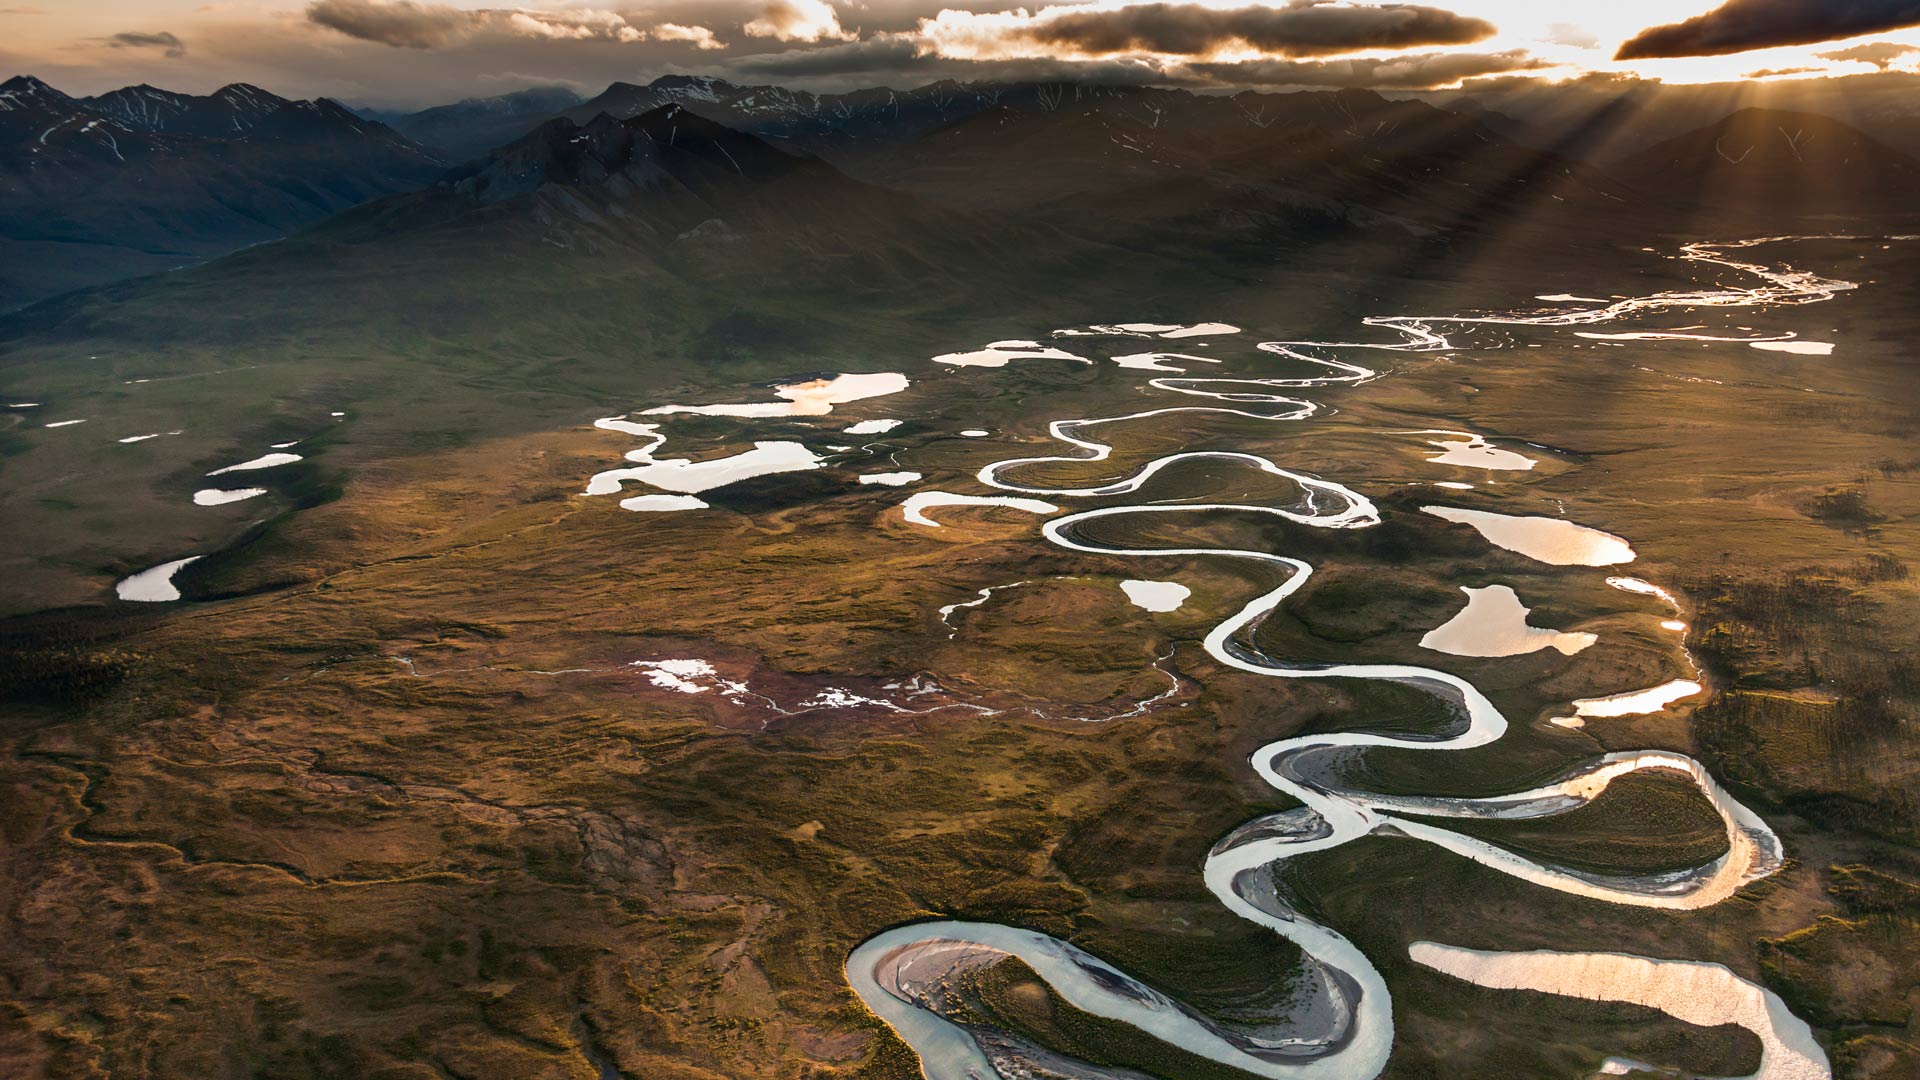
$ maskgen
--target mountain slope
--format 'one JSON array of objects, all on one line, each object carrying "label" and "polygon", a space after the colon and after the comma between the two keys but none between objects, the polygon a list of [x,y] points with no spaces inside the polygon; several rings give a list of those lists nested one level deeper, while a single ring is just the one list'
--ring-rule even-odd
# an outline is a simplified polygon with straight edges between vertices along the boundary
[{"label": "mountain slope", "polygon": [[486,153],[526,134],[531,128],[584,101],[580,95],[565,87],[535,87],[489,98],[474,98],[409,113],[369,115],[382,120],[409,139],[442,152],[453,160],[463,160]]},{"label": "mountain slope", "polygon": [[1910,206],[1914,191],[1920,191],[1920,162],[1835,119],[1815,114],[1752,108],[1738,111],[1720,121],[1664,141],[1612,164],[1609,171],[1648,191],[1660,191],[1684,203],[1723,212],[1771,215],[1869,212]]},{"label": "mountain slope", "polygon": [[1261,258],[1335,235],[1381,230],[1390,235],[1439,237],[1501,217],[1615,213],[1622,205],[1614,183],[1594,170],[1502,139],[1473,116],[1444,111],[1417,101],[1392,101],[1367,91],[1242,94],[1233,99],[1165,95],[1145,120],[1135,115],[1146,99],[1095,98],[1081,107],[1035,112],[996,106],[915,140],[873,149],[853,164],[854,174],[946,201],[1042,221],[1073,232],[1138,248],[1184,251],[1199,259]]},{"label": "mountain slope", "polygon": [[[1301,98],[1301,112],[1338,116],[1341,130],[1173,123],[1094,109],[984,113],[955,127],[922,165],[985,160],[1010,186],[1051,184],[1055,196],[966,207],[932,194],[965,183],[964,167],[914,193],[888,190],[672,104],[629,118],[559,119],[417,191],[376,200],[289,237],[180,271],[68,294],[0,318],[0,387],[75,417],[107,415],[92,404],[135,379],[152,378],[194,406],[193,430],[266,446],[337,430],[321,469],[356,469],[518,430],[555,429],[696,384],[753,382],[806,372],[899,370],[960,346],[1116,319],[1218,318],[1252,326],[1282,310],[1305,324],[1364,295],[1382,277],[1452,282],[1496,210],[1504,242],[1537,258],[1570,234],[1530,224],[1517,190],[1553,206],[1552,157],[1511,150],[1467,120],[1367,98]],[[182,498],[165,507],[128,503],[99,532],[175,551],[225,546],[248,519],[216,521]],[[172,466],[186,483],[238,458],[207,446]],[[299,498],[323,499],[333,474],[299,470]],[[1034,377],[1082,379],[1103,367],[1035,365]],[[34,465],[54,492],[65,461],[47,455]],[[261,428],[262,403],[298,416],[272,431]]]},{"label": "mountain slope", "polygon": [[6,256],[0,276],[0,309],[87,284],[178,265],[277,237],[357,203],[429,182],[447,163],[383,125],[362,119],[329,100],[290,101],[238,84],[203,98],[139,86],[82,101],[25,75],[0,84],[0,249]]},{"label": "mountain slope", "polygon": [[143,158],[164,150],[167,143],[118,119],[92,111],[85,104],[30,76],[19,76],[0,84],[0,174],[50,167],[81,168],[91,164]]},{"label": "mountain slope", "polygon": [[651,251],[712,220],[712,230],[736,236],[750,223],[765,240],[828,232],[874,236],[876,219],[910,207],[903,199],[852,180],[818,159],[793,155],[673,104],[621,121],[602,113],[583,125],[566,118],[553,119],[525,137],[450,172],[430,188],[370,205],[326,224],[312,234],[314,240],[383,243],[444,229],[489,228],[501,236],[537,234],[541,243],[568,248]]},{"label": "mountain slope", "polygon": [[671,104],[625,121],[602,116],[583,125],[561,118],[419,190],[370,202],[278,243],[257,246],[192,270],[81,293],[27,309],[0,323],[0,341],[142,338],[156,348],[324,338],[356,349],[392,335],[486,343],[495,352],[509,333],[541,353],[609,325],[610,314],[644,297],[651,322],[700,325],[721,311],[765,308],[820,323],[837,307],[928,308],[980,294],[1010,298],[1068,258],[1090,258],[1085,244],[1026,225],[982,220],[850,178],[823,160],[791,154]]},{"label": "mountain slope", "polygon": [[[877,88],[823,94],[771,85],[741,85],[708,76],[668,75],[643,85],[616,81],[594,98],[565,109],[561,115],[583,124],[602,112],[619,120],[676,103],[742,131],[846,165],[856,163],[863,154],[949,127],[986,112],[1044,115],[1092,114],[1154,130],[1243,134],[1273,127],[1346,127],[1357,120],[1348,99],[1335,92],[1262,93],[1250,91],[1232,96],[1198,94],[1180,89],[1057,82],[962,82],[943,80],[908,90]],[[1360,99],[1369,110],[1413,108],[1418,102],[1390,102],[1363,92]]]},{"label": "mountain slope", "polygon": [[882,88],[824,95],[772,85],[739,85],[708,76],[667,75],[644,85],[615,82],[595,98],[566,111],[565,115],[581,122],[601,113],[624,119],[670,104],[680,104],[743,131],[811,151],[859,140],[915,135],[991,106],[989,95],[967,92],[956,83],[943,82],[903,92]]},{"label": "mountain slope", "polygon": [[[729,296],[841,298],[918,291],[912,305],[950,295],[953,303],[1151,276],[1196,257],[1212,272],[1243,277],[1336,240],[1401,258],[1414,238],[1427,258],[1445,260],[1457,227],[1525,220],[1532,215],[1609,212],[1622,205],[1590,171],[1502,140],[1469,117],[1363,92],[1217,97],[1095,88],[1055,94],[1036,87],[1023,108],[995,103],[921,138],[875,144],[853,174],[702,115],[716,105],[663,105],[631,117],[559,118],[413,193],[371,202],[293,238],[181,277],[181,289],[132,289],[36,313],[27,332],[64,334],[83,324],[137,318],[145,334],[165,336],[195,301],[161,302],[159,296],[205,295],[212,282],[232,283],[241,296],[292,294],[303,280],[325,281],[313,309],[300,300],[275,312],[289,323],[310,320],[352,337],[432,317],[437,334],[465,338],[496,322],[568,324],[577,305],[644,288],[655,302],[725,285]],[[648,92],[723,96],[715,81],[663,81]],[[559,287],[567,293],[553,313],[524,310]],[[483,294],[523,311],[514,319],[475,302]]]},{"label": "mountain slope", "polygon": [[[374,201],[303,232],[182,270],[70,293],[0,316],[0,383],[14,400],[100,416],[92,402],[142,378],[194,402],[193,434],[134,450],[226,455],[225,442],[351,439],[315,468],[290,467],[301,500],[325,501],[338,472],[507,433],[575,425],[585,411],[701,383],[772,378],[805,371],[887,370],[936,352],[932,339],[980,334],[982,316],[1004,321],[1033,297],[1095,287],[1141,295],[1174,269],[1145,256],[1118,261],[1111,251],[1032,227],[960,214],[849,178],[825,162],[790,154],[672,106],[626,120],[557,121],[419,191]],[[96,538],[139,536],[142,544],[231,543],[245,520],[216,521],[185,498],[119,504]],[[44,505],[14,528],[24,536],[59,514]],[[169,467],[196,485],[217,462]],[[258,441],[266,414],[296,416]],[[32,468],[72,469],[71,461],[46,454]]]},{"label": "mountain slope", "polygon": [[1920,71],[1892,70],[1839,77],[1683,84],[1596,75],[1562,82],[1522,79],[1422,95],[1435,102],[1498,111],[1521,125],[1512,135],[1534,145],[1594,163],[1619,160],[1696,129],[1710,126],[1742,108],[1752,107],[1828,116],[1853,126],[1903,153],[1920,156]]}]

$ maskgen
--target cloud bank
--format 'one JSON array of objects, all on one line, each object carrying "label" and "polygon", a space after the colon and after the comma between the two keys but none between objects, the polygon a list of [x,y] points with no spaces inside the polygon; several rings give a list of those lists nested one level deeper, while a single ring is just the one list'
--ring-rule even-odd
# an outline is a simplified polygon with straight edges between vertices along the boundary
[{"label": "cloud bank", "polygon": [[[1415,90],[1547,67],[1513,40],[1491,45],[1499,30],[1486,19],[1450,10],[1449,0],[707,0],[276,0],[292,8],[291,17],[232,14],[236,6],[215,4],[192,25],[170,25],[194,46],[191,59],[163,62],[180,76],[217,63],[222,79],[282,85],[368,103],[413,103],[473,93],[510,71],[513,84],[571,83],[585,88],[699,69],[736,80],[846,89],[864,85],[920,85],[940,79],[1173,85],[1198,88],[1371,86]],[[157,35],[128,36],[120,43],[91,38],[100,82],[150,68],[158,79],[167,43]],[[109,43],[127,52],[101,56]],[[397,65],[390,49],[411,54]]]},{"label": "cloud bank", "polygon": [[724,66],[734,75],[775,80],[807,78],[954,77],[992,80],[1067,79],[1111,83],[1158,83],[1195,86],[1369,86],[1405,89],[1450,85],[1466,78],[1534,70],[1550,66],[1523,50],[1496,52],[1410,51],[1478,42],[1497,33],[1492,24],[1433,7],[1411,4],[1358,5],[1328,0],[1288,0],[1280,4],[1214,8],[1197,3],[1146,2],[1120,6],[1079,1],[1046,8],[982,11],[943,9],[908,30],[878,33],[825,46],[733,57]]},{"label": "cloud bank", "polygon": [[1728,0],[1721,7],[1682,22],[1645,29],[1622,45],[1616,54],[1615,60],[1723,55],[1779,46],[1812,44],[1920,25],[1920,0]]},{"label": "cloud bank", "polygon": [[789,42],[850,41],[859,36],[842,28],[836,9],[824,0],[771,0],[755,19],[744,24],[743,32],[752,37],[768,38]]},{"label": "cloud bank", "polygon": [[1497,30],[1490,22],[1412,3],[1359,6],[1322,0],[1289,0],[1286,4],[1220,8],[1194,3],[1142,3],[1119,7],[1082,3],[1043,8],[981,13],[949,9],[921,22],[919,31],[942,56],[955,59],[988,59],[1066,54],[1087,57],[1140,54],[1216,59],[1235,53],[1288,57],[1314,57],[1361,51],[1465,44],[1490,38]]},{"label": "cloud bank", "polygon": [[181,39],[171,32],[123,32],[109,36],[104,42],[111,48],[160,49],[167,59],[180,59],[186,55],[186,48]]},{"label": "cloud bank", "polygon": [[1893,64],[1905,56],[1920,52],[1920,46],[1883,42],[1874,42],[1826,52],[1816,53],[1816,58],[1844,62],[1859,62],[1871,64],[1883,72],[1889,70]]},{"label": "cloud bank", "polygon": [[624,14],[592,9],[529,10],[525,9],[466,9],[414,0],[314,0],[305,10],[310,23],[351,37],[397,48],[438,49],[481,38],[510,38],[631,43],[654,41],[686,43],[700,49],[724,48],[708,27],[667,22],[640,26]]},{"label": "cloud bank", "polygon": [[1597,49],[1601,42],[1596,34],[1573,23],[1559,22],[1549,25],[1542,40],[1548,43],[1583,49]]},{"label": "cloud bank", "polygon": [[1497,53],[1429,53],[1381,58],[1359,58],[1319,61],[1276,59],[1217,64],[1189,64],[1186,69],[1210,82],[1236,86],[1370,87],[1384,89],[1421,89],[1453,84],[1469,78],[1541,69],[1550,66],[1520,49]]},{"label": "cloud bank", "polygon": [[1166,62],[1148,57],[1115,57],[1103,60],[1036,58],[954,62],[924,51],[910,36],[901,35],[832,47],[738,57],[723,65],[730,76],[773,81],[828,78],[882,79],[900,75],[926,80],[947,76],[992,81],[1071,81],[1102,84],[1208,87],[1368,87],[1382,89],[1431,89],[1485,76],[1535,71],[1552,66],[1522,50],[1493,53],[1423,53],[1386,57],[1362,57],[1325,60],[1261,59],[1225,62]]}]

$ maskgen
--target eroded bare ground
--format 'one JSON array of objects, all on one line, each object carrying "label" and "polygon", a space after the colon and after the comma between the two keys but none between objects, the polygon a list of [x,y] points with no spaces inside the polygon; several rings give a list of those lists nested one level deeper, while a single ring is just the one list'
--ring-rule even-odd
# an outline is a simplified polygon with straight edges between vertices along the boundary
[{"label": "eroded bare ground", "polygon": [[[372,471],[253,550],[208,568],[203,588],[231,596],[160,617],[43,616],[32,628],[61,655],[16,652],[4,741],[0,1072],[10,1076],[695,1077],[914,1076],[913,1058],[846,991],[840,968],[850,947],[882,927],[932,915],[1013,923],[1065,937],[1199,1006],[1227,1014],[1272,1004],[1289,951],[1215,905],[1197,871],[1213,841],[1273,802],[1243,764],[1253,746],[1291,731],[1420,720],[1411,698],[1365,684],[1271,684],[1218,668],[1196,644],[1218,617],[1271,581],[1224,563],[1167,563],[1195,595],[1179,612],[1146,617],[1114,585],[1144,565],[1043,547],[1025,514],[964,510],[937,533],[902,522],[896,493],[807,478],[798,490],[760,482],[701,515],[635,515],[570,493],[625,446],[585,428],[493,441]],[[1397,996],[1394,1076],[1560,1075],[1615,1053],[1723,1075],[1752,1068],[1753,1044],[1733,1028],[1702,1031],[1634,1009],[1474,990],[1403,960],[1416,938],[1494,949],[1588,948],[1717,960],[1774,988],[1818,1027],[1842,1076],[1902,1076],[1914,1067],[1920,863],[1913,858],[1916,667],[1904,651],[1920,602],[1910,570],[1920,502],[1910,367],[1899,339],[1864,339],[1812,394],[1804,361],[1717,354],[1492,352],[1412,363],[1389,379],[1338,395],[1339,423],[1317,431],[1260,432],[1262,452],[1374,493],[1389,521],[1359,545],[1246,523],[1242,540],[1310,553],[1321,573],[1262,640],[1289,655],[1400,659],[1458,604],[1452,583],[1489,572],[1519,583],[1545,624],[1601,631],[1587,654],[1461,663],[1529,732],[1468,762],[1381,752],[1364,765],[1376,789],[1508,790],[1598,746],[1695,752],[1782,832],[1791,866],[1724,905],[1686,916],[1624,912],[1529,888],[1448,855],[1383,838],[1314,859],[1293,884],[1302,901],[1377,959]],[[1484,549],[1413,513],[1420,456],[1372,434],[1416,420],[1469,425],[1571,451],[1514,497],[1632,537],[1644,575],[1683,588],[1716,695],[1703,707],[1567,730],[1543,722],[1570,697],[1646,684],[1673,655],[1643,603]],[[1623,788],[1551,827],[1486,832],[1488,838],[1585,866],[1648,869],[1715,854],[1713,819],[1687,790],[1655,781]],[[1175,1070],[1006,969],[963,989],[983,1019],[1080,1059]],[[1040,411],[1009,422],[997,448],[923,450],[966,471],[1044,430]],[[936,609],[1013,580],[1034,583],[957,614],[951,639]],[[1152,437],[1187,446],[1211,433],[1164,426]],[[1854,326],[1893,311],[1854,307]]]}]

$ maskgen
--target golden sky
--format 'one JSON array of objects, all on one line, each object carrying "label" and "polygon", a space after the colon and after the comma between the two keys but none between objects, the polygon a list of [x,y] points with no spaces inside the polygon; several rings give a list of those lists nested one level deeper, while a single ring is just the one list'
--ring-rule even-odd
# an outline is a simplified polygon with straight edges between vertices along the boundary
[{"label": "golden sky", "polygon": [[[1920,66],[1920,28],[1894,29],[1814,44],[1755,49],[1725,55],[1615,61],[1615,50],[1640,31],[1712,11],[1718,0],[1428,0],[1435,22],[1483,20],[1494,29],[1476,39],[1309,51],[1230,38],[1185,52],[1063,43],[1056,18],[1067,13],[1099,29],[1108,15],[1140,7],[1138,0],[1105,0],[1053,5],[972,0],[673,0],[645,5],[609,0],[480,0],[0,0],[0,74],[34,73],[76,94],[142,81],[200,93],[232,81],[253,81],[284,93],[328,95],[363,101],[436,101],[558,81],[591,92],[616,78],[640,81],[665,72],[709,72],[737,80],[827,85],[913,85],[939,78],[1063,77],[1078,71],[1194,85],[1364,85],[1403,90],[1508,72],[1556,80],[1590,72],[1619,72],[1679,83],[1806,77],[1871,73],[1880,61],[1902,71]],[[1256,7],[1282,13],[1275,35],[1291,34],[1287,20],[1309,6],[1314,16],[1379,15],[1378,4],[1301,0],[1177,0],[1183,11],[1153,26],[1210,24],[1205,12],[1240,13]],[[1886,43],[1867,60],[1821,57],[1863,43]]]}]

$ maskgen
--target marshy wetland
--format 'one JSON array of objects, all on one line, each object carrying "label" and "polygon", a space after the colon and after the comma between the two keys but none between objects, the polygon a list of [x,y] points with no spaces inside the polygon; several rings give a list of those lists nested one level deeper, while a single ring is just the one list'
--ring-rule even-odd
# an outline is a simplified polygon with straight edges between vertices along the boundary
[{"label": "marshy wetland", "polygon": [[[1874,767],[1907,741],[1920,684],[1898,644],[1914,610],[1911,320],[1873,282],[1918,245],[1820,238],[1692,243],[1538,285],[1495,277],[1401,303],[1314,330],[1249,297],[1142,321],[951,328],[932,348],[769,372],[763,386],[680,384],[574,405],[571,420],[373,461],[381,418],[366,404],[288,462],[243,473],[279,485],[230,509],[301,507],[252,532],[169,534],[153,565],[184,598],[113,619],[49,615],[10,649],[9,833],[41,872],[13,883],[18,943],[88,933],[8,973],[21,1025],[52,1033],[75,1072],[144,1056],[212,1076],[224,1027],[283,1075],[456,1076],[1072,1076],[1535,1077],[1654,1067],[1724,1077],[1895,1076],[1915,1060],[1903,972],[1920,965],[1911,770]],[[123,451],[166,455],[180,505],[229,455],[195,469],[184,436]],[[1748,348],[1749,338],[1818,337],[1857,359]],[[1422,646],[1486,598],[1513,604],[1454,634],[1477,648]],[[339,498],[301,501],[327,466],[352,462]],[[1819,420],[1790,446],[1756,435],[1786,416]],[[114,1032],[162,1012],[170,1019],[138,1049]]]}]

